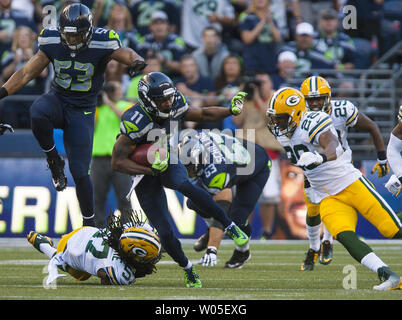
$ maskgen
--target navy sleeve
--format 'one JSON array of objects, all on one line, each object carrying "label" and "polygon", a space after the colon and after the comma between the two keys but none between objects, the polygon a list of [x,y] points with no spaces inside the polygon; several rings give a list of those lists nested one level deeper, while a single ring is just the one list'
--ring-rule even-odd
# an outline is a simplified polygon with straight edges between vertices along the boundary
[{"label": "navy sleeve", "polygon": [[46,54],[51,61],[52,59],[52,51],[54,47],[55,46],[59,44],[60,44],[60,36],[57,30],[51,28],[47,29],[47,28],[41,31],[39,36],[38,39],[38,48]]}]

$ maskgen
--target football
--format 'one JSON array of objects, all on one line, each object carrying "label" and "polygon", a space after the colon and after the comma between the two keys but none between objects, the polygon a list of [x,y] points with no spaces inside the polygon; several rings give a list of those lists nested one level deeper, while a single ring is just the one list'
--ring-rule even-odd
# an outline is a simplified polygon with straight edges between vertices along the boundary
[{"label": "football", "polygon": [[138,164],[149,167],[151,167],[153,162],[155,161],[155,154],[158,150],[161,161],[165,159],[167,153],[165,148],[160,147],[156,144],[144,144],[142,145],[138,145],[134,151],[130,156],[130,159]]}]

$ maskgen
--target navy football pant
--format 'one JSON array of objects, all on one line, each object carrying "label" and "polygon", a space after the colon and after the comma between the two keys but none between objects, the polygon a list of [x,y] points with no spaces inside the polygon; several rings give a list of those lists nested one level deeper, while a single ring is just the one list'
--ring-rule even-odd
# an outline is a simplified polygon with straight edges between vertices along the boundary
[{"label": "navy football pant", "polygon": [[30,108],[31,126],[33,133],[42,149],[47,150],[51,149],[55,143],[53,137],[53,129],[58,128],[63,130],[63,140],[70,170],[76,186],[77,197],[79,202],[81,211],[84,217],[91,217],[94,213],[93,186],[89,174],[92,152],[94,125],[95,107],[79,108],[66,104],[54,92],[49,92],[36,99]]},{"label": "navy football pant", "polygon": [[167,170],[159,176],[155,177],[146,174],[135,189],[138,200],[141,206],[150,222],[157,230],[163,246],[166,251],[172,258],[176,262],[182,267],[186,267],[189,262],[183,251],[180,242],[174,234],[173,228],[165,194],[163,187],[176,190],[193,201],[198,206],[209,213],[225,227],[229,226],[231,221],[226,215],[222,208],[218,205],[207,192],[199,187],[192,184],[187,175],[184,165],[180,164],[170,164]]},{"label": "navy football pant", "polygon": [[251,175],[242,177],[236,185],[236,189],[230,210],[229,215],[234,222],[239,225],[245,225],[249,216],[254,209],[260,197],[269,177],[270,172],[270,168],[268,165],[270,158],[264,149],[260,146],[256,144],[255,155],[255,170]]},{"label": "navy football pant", "polygon": [[[233,222],[239,226],[244,226],[247,224],[247,220],[249,216],[254,209],[269,177],[270,169],[268,165],[269,157],[264,149],[256,144],[255,155],[255,168],[252,174],[239,177],[236,185],[236,189],[228,215],[233,221]],[[192,201],[189,199],[187,203],[188,207],[198,212],[205,218],[211,218],[212,216],[208,212],[203,210]]]}]

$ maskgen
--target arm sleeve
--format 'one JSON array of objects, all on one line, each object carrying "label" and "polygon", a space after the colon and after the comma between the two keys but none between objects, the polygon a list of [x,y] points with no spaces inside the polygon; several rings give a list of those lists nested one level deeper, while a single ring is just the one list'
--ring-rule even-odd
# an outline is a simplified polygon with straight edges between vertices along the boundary
[{"label": "arm sleeve", "polygon": [[387,149],[387,158],[390,166],[395,175],[399,178],[402,177],[402,140],[398,139],[396,136],[391,133],[390,138]]}]

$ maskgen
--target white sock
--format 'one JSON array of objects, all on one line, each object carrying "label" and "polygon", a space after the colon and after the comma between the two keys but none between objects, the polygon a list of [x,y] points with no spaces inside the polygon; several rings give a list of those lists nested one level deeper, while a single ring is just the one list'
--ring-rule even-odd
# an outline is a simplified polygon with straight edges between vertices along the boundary
[{"label": "white sock", "polygon": [[238,246],[235,247],[236,250],[241,252],[245,252],[249,250],[249,243],[248,241],[245,245],[240,247]]},{"label": "white sock", "polygon": [[188,269],[192,267],[192,264],[190,260],[189,259],[187,266],[182,269]]},{"label": "white sock", "polygon": [[320,232],[321,222],[319,225],[313,226],[306,225],[308,236],[310,244],[310,249],[314,250],[315,251],[319,251],[321,243],[320,242]]},{"label": "white sock", "polygon": [[367,268],[374,272],[378,272],[377,271],[380,267],[387,266],[379,257],[378,258],[374,252],[370,252],[370,253],[363,257],[361,261],[361,264]]},{"label": "white sock", "polygon": [[324,224],[323,226],[324,232],[322,241],[328,241],[332,244],[333,242],[333,238],[331,234],[329,232],[325,226]]},{"label": "white sock", "polygon": [[56,249],[51,246],[47,243],[42,243],[38,245],[41,252],[45,254],[50,260],[53,256],[57,251]]}]

